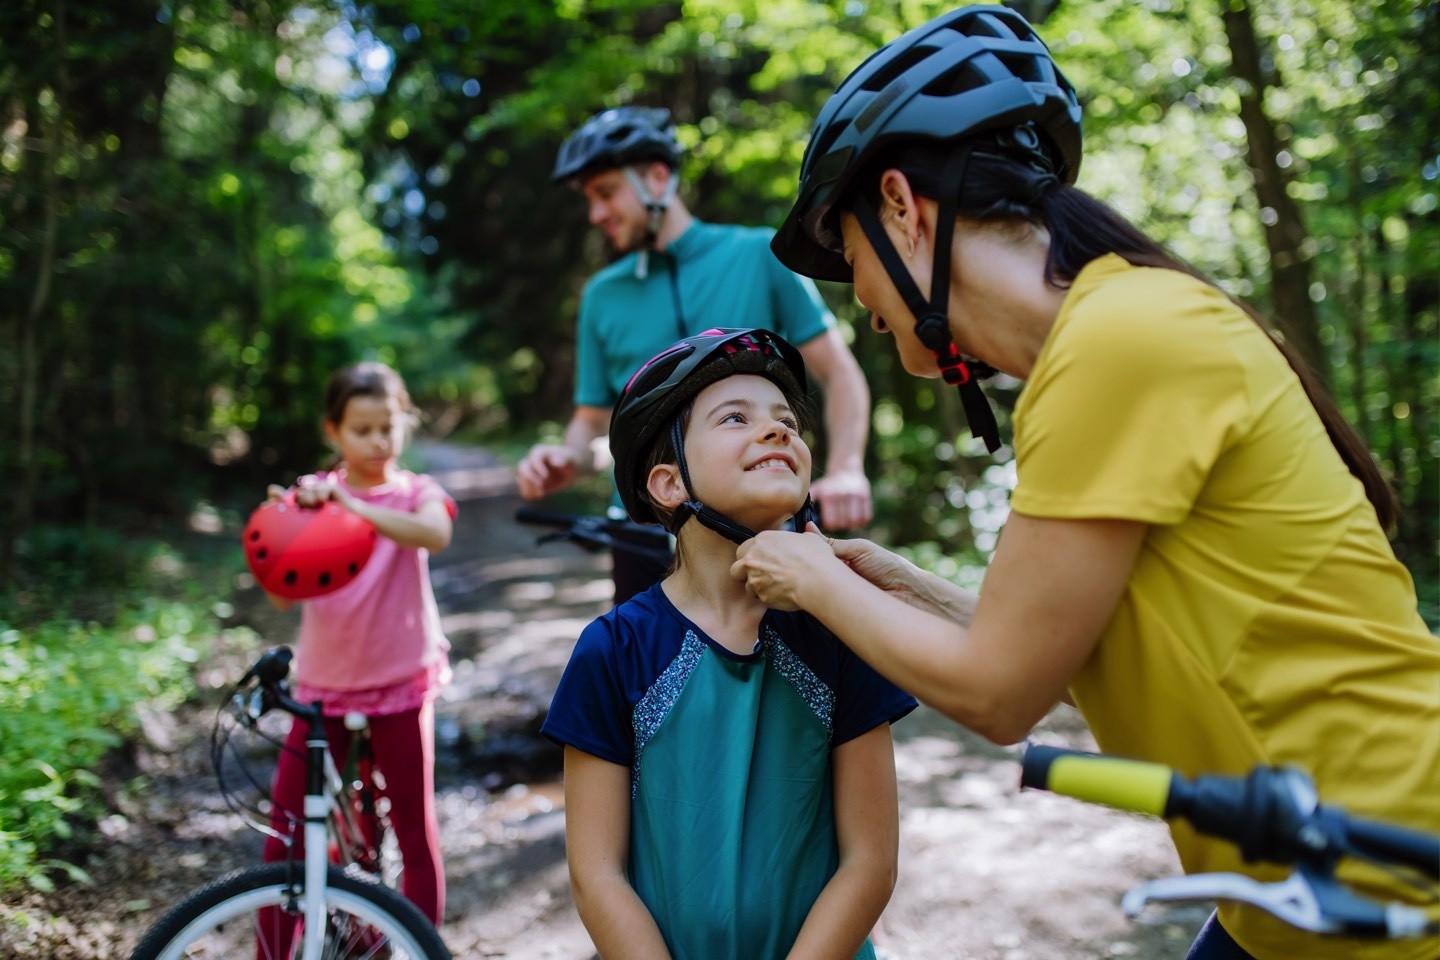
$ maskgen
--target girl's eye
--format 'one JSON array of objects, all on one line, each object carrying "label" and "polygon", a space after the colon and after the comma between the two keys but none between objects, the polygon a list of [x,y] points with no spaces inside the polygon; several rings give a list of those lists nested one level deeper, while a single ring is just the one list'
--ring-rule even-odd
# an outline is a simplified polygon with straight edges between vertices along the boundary
[{"label": "girl's eye", "polygon": [[798,431],[798,421],[790,417],[785,417],[780,420],[786,427],[792,431]]},{"label": "girl's eye", "polygon": [[745,423],[743,414],[737,412],[733,412],[725,415],[722,419],[721,423],[734,422]]}]

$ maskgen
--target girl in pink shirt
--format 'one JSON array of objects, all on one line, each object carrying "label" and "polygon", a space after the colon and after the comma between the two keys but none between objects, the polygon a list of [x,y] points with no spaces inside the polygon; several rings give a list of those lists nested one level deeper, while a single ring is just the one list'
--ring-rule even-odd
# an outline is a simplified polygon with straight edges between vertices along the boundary
[{"label": "girl in pink shirt", "polygon": [[[403,893],[438,925],[442,918],[445,888],[434,803],[434,700],[449,675],[447,649],[429,579],[428,555],[449,545],[456,508],[453,500],[432,478],[403,470],[396,464],[411,417],[408,393],[398,373],[382,363],[366,362],[341,369],[330,377],[325,390],[324,431],[340,457],[331,469],[300,479],[295,495],[302,508],[333,500],[374,524],[378,535],[370,560],[353,581],[329,594],[303,602],[294,687],[296,700],[323,702],[332,754],[343,769],[349,738],[342,719],[356,710],[369,716],[375,763],[383,772],[392,825],[403,863]],[[265,861],[304,857],[300,822],[304,793],[304,724],[295,722],[280,757],[273,788],[272,828],[277,835],[292,837],[293,851],[276,835],[265,841]],[[262,944],[284,946],[278,955],[287,956],[295,920],[270,907],[259,917]],[[269,599],[282,610],[293,602],[272,594]],[[285,495],[284,488],[270,487],[271,499]]]}]

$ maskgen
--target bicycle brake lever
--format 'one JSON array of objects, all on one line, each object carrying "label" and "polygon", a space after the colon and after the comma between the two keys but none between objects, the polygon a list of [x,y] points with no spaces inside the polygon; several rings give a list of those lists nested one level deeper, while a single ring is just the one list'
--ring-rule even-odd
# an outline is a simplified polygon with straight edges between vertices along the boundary
[{"label": "bicycle brake lever", "polygon": [[1122,899],[1122,908],[1128,917],[1135,918],[1147,903],[1154,902],[1229,900],[1256,906],[1301,929],[1319,933],[1332,933],[1340,931],[1340,924],[1325,917],[1310,885],[1297,873],[1278,883],[1264,884],[1244,875],[1232,873],[1211,873],[1176,877],[1169,877],[1143,883],[1126,892]]}]

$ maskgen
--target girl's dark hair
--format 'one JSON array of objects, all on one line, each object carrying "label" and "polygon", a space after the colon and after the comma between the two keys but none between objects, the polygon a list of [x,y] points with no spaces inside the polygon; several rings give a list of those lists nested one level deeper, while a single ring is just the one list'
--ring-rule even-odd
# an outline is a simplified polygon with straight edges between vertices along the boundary
[{"label": "girl's dark hair", "polygon": [[385,364],[371,361],[355,364],[335,371],[328,379],[324,393],[324,418],[326,422],[337,425],[342,421],[348,402],[355,397],[393,398],[397,400],[401,411],[407,415],[411,412],[410,398],[402,379],[394,370]]},{"label": "girl's dark hair", "polygon": [[[1003,151],[980,148],[970,156],[955,215],[979,223],[1024,222],[1045,228],[1051,237],[1044,279],[1056,288],[1067,289],[1084,266],[1103,255],[1115,253],[1134,266],[1172,269],[1219,289],[1214,281],[1142,232],[1109,206],[1079,189],[1059,181],[1053,174]],[[1347,468],[1362,484],[1384,530],[1392,530],[1398,518],[1398,501],[1359,434],[1349,425],[1305,360],[1247,304],[1230,297],[1269,337],[1291,366]],[[939,200],[947,191],[942,171],[951,146],[930,141],[902,143],[879,155],[857,178],[860,188],[870,191],[874,209],[880,210],[879,183],[882,172],[893,167],[905,174],[915,194]]]}]

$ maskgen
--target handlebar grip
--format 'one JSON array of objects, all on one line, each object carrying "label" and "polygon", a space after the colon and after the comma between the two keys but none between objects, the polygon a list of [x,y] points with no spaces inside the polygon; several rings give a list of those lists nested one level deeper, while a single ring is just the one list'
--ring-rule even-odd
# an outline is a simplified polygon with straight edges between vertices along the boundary
[{"label": "handlebar grip", "polygon": [[283,645],[268,649],[256,663],[252,669],[252,673],[265,685],[272,685],[285,679],[288,675],[293,655],[291,648]]},{"label": "handlebar grip", "polygon": [[1348,817],[1346,827],[1346,839],[1350,847],[1359,854],[1387,862],[1408,865],[1435,879],[1440,879],[1440,837],[1426,833],[1380,822]]},{"label": "handlebar grip", "polygon": [[1171,789],[1177,778],[1169,767],[1159,764],[1047,746],[1032,745],[1027,748],[1022,761],[1021,787],[1046,790],[1079,799],[1120,809],[1163,817],[1167,814]]},{"label": "handlebar grip", "polygon": [[517,508],[515,515],[516,522],[529,524],[562,527],[570,527],[582,518],[575,515],[549,511],[526,507]]}]

